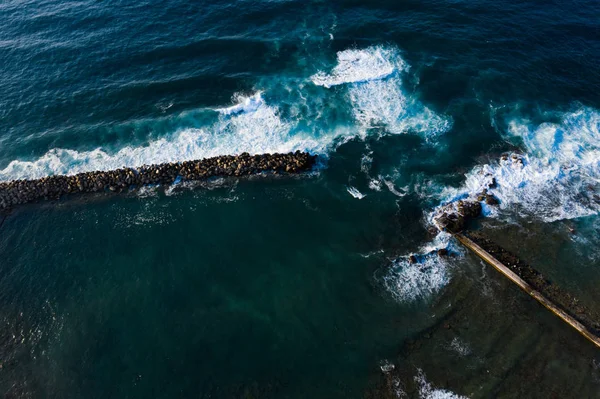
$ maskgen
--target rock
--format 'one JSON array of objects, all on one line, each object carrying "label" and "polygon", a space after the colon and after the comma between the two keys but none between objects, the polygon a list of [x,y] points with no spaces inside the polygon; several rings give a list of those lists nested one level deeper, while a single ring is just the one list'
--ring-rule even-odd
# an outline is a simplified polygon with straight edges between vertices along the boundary
[{"label": "rock", "polygon": [[455,203],[448,204],[441,209],[437,216],[433,217],[438,228],[442,230],[446,230],[450,232],[457,233],[463,230],[468,222],[475,218],[479,217],[481,215],[482,209],[480,202],[473,200],[460,200]]},{"label": "rock", "polygon": [[448,250],[446,248],[442,248],[437,251],[438,256],[443,257],[448,255]]},{"label": "rock", "polygon": [[494,196],[487,194],[485,197],[485,203],[488,205],[498,205],[499,203],[499,202]]},{"label": "rock", "polygon": [[464,227],[464,218],[456,213],[444,213],[435,219],[438,225],[439,229],[448,231],[453,232],[460,232]]},{"label": "rock", "polygon": [[481,203],[474,201],[468,201],[458,200],[457,207],[458,211],[464,218],[469,219],[479,217],[482,211]]}]

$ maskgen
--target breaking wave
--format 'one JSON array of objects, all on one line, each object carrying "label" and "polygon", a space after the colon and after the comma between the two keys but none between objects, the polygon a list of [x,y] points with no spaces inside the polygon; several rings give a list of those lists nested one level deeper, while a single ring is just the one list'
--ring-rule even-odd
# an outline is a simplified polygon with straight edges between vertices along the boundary
[{"label": "breaking wave", "polygon": [[[340,120],[330,114],[338,115],[333,106],[329,111],[327,98],[336,94],[325,90],[310,94],[303,83],[296,83],[296,87],[286,87],[285,93],[275,91],[273,96],[268,95],[269,90],[257,92],[249,96],[235,95],[233,106],[200,110],[211,115],[198,126],[188,127],[189,119],[184,114],[169,118],[176,122],[171,133],[141,145],[129,145],[113,151],[101,147],[88,151],[60,148],[52,149],[36,160],[13,160],[0,173],[0,180],[30,179],[59,174],[67,175],[85,172],[190,160],[221,155],[231,155],[246,152],[251,154],[294,151],[299,150],[326,156],[342,143],[355,137],[365,138],[369,127],[383,126],[385,132],[397,133],[412,132],[432,136],[448,129],[451,124],[449,120],[433,113],[416,100],[404,93],[400,73],[409,69],[396,48],[371,47],[363,50],[348,50],[338,53],[338,61],[329,74],[318,73],[310,78],[314,84],[326,87],[348,84],[345,100],[352,120]],[[270,83],[272,88],[282,86],[276,82]],[[301,107],[294,102],[301,101]]]},{"label": "breaking wave", "polygon": [[321,71],[311,77],[313,83],[327,88],[348,83],[356,83],[382,79],[398,71],[406,70],[408,67],[395,49],[388,49],[380,47],[371,47],[364,50],[345,50],[337,53],[337,64],[329,74]]},{"label": "breaking wave", "polygon": [[410,132],[421,133],[427,137],[431,137],[449,130],[452,124],[450,119],[438,115],[426,107],[417,99],[407,95],[404,90],[401,75],[408,70],[408,66],[401,56],[400,51],[394,48],[385,48],[378,46],[359,50],[345,50],[337,53],[337,64],[329,73],[319,72],[311,77],[314,84],[328,88],[347,84],[347,98],[352,106],[353,116],[362,128],[383,128],[387,131],[394,134]]},{"label": "breaking wave", "polygon": [[253,112],[257,110],[262,105],[264,105],[264,101],[261,92],[258,92],[253,95],[249,97],[245,97],[240,95],[237,96],[237,103],[232,106],[224,108],[218,108],[217,111],[224,115],[231,115],[240,113],[245,112]]},{"label": "breaking wave", "polygon": [[450,278],[449,272],[450,262],[448,257],[439,255],[438,251],[443,249],[453,253],[460,253],[461,249],[455,246],[451,240],[451,236],[447,233],[440,233],[433,241],[422,248],[417,253],[401,257],[395,261],[390,269],[383,278],[384,284],[398,302],[410,302],[419,299],[424,299],[436,293],[448,283]]},{"label": "breaking wave", "polygon": [[184,128],[169,137],[165,137],[149,143],[145,146],[127,146],[114,153],[110,153],[100,148],[90,151],[80,151],[65,149],[53,149],[35,161],[12,161],[5,169],[0,171],[0,179],[4,180],[20,178],[32,179],[55,174],[72,174],[97,170],[108,170],[123,167],[137,167],[142,165],[191,160],[220,155],[238,154],[244,152],[254,153],[269,152],[286,152],[298,150],[321,151],[320,143],[300,135],[290,137],[291,125],[279,117],[277,109],[261,101],[259,95],[252,100],[239,99],[243,102],[223,113],[213,125],[205,128]]},{"label": "breaking wave", "polygon": [[485,188],[491,186],[488,191],[500,201],[499,210],[512,212],[516,210],[523,216],[533,216],[548,222],[565,219],[570,219],[597,214],[600,210],[600,112],[590,108],[583,108],[576,111],[560,115],[559,122],[534,125],[525,120],[519,119],[510,120],[507,126],[506,139],[519,139],[526,153],[517,152],[506,154],[496,161],[483,165],[477,166],[468,173],[463,187],[457,190],[448,190],[447,200],[462,197],[475,196]]},{"label": "breaking wave", "polygon": [[[512,213],[517,212],[519,216],[535,217],[547,222],[593,215],[600,213],[600,112],[590,108],[584,108],[560,115],[557,122],[536,125],[522,119],[508,120],[505,138],[509,140],[519,139],[524,151],[504,154],[496,161],[475,167],[467,173],[464,184],[459,188],[446,188],[441,191],[442,206],[467,198],[474,200],[485,190],[499,200],[498,206],[489,206],[481,202],[484,215],[495,217],[501,212]],[[411,301],[435,293],[449,281],[447,262],[436,256],[434,250],[450,243],[448,233],[440,233],[433,243],[420,254],[405,257],[399,259],[386,280],[387,287],[400,301]],[[439,208],[426,215],[431,225]]]}]

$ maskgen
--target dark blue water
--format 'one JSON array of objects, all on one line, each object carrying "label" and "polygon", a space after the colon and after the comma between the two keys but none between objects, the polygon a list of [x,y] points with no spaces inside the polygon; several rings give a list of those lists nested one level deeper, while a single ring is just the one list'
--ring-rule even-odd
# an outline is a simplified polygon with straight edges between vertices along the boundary
[{"label": "dark blue water", "polygon": [[[125,194],[68,199],[23,207],[9,213],[0,228],[0,390],[7,397],[104,398],[192,397],[219,398],[455,397],[598,397],[600,353],[456,245],[449,237],[430,232],[430,218],[441,203],[478,194],[492,176],[500,206],[489,210],[482,228],[594,308],[600,299],[600,232],[597,227],[600,199],[600,8],[599,2],[321,1],[33,1],[5,0],[0,6],[0,180],[30,178],[231,154],[305,150],[320,156],[320,166],[310,175],[291,177],[267,176],[142,189]],[[435,250],[448,247],[455,257],[440,260]]]}]

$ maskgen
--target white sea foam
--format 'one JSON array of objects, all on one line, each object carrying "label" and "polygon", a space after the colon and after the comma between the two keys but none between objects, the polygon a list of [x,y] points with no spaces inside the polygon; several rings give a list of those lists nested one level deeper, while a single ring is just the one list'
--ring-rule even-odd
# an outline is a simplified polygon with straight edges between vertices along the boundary
[{"label": "white sea foam", "polygon": [[128,146],[112,153],[100,148],[90,151],[79,151],[67,149],[52,149],[38,159],[31,161],[14,160],[6,168],[0,171],[0,180],[5,180],[25,178],[29,179],[58,174],[72,174],[97,170],[106,170],[124,167],[137,167],[147,164],[181,161],[246,152],[253,154],[270,152],[309,151],[315,153],[324,153],[340,133],[334,130],[318,139],[302,132],[292,135],[291,131],[293,124],[282,119],[276,107],[269,106],[263,101],[253,100],[252,105],[247,107],[246,111],[235,113],[231,111],[223,114],[215,124],[200,129],[192,128],[182,129],[170,136],[153,141],[144,146]]},{"label": "white sea foam", "polygon": [[393,363],[386,359],[380,361],[380,368],[383,373],[386,374],[394,370],[395,370],[395,366]]},{"label": "white sea foam", "polygon": [[262,93],[259,91],[253,95],[246,97],[242,95],[238,95],[235,97],[236,101],[236,104],[232,106],[224,108],[218,108],[217,111],[225,115],[229,115],[236,114],[244,112],[253,112],[257,110],[261,105],[264,105],[264,101],[262,97]]},{"label": "white sea foam", "polygon": [[467,356],[471,354],[471,349],[468,344],[457,337],[454,337],[450,344],[450,349],[455,352],[459,355],[465,357],[463,356]]},{"label": "white sea foam", "polygon": [[408,67],[398,55],[396,49],[388,49],[381,47],[371,47],[364,50],[358,50],[352,49],[341,51],[337,53],[337,64],[330,73],[321,71],[311,77],[311,80],[317,85],[330,88],[341,84],[362,82],[384,78],[399,70],[403,70]]},{"label": "white sea foam", "polygon": [[538,217],[547,222],[574,218],[596,214],[600,211],[600,113],[595,109],[583,108],[573,112],[562,115],[559,123],[545,123],[536,126],[524,120],[510,120],[507,136],[521,138],[526,154],[510,154],[494,162],[476,167],[466,175],[466,180],[462,188],[455,190],[447,190],[447,201],[462,196],[475,196],[494,181],[496,186],[487,190],[500,200],[499,209],[509,211],[519,210],[525,215]]},{"label": "white sea foam", "polygon": [[[450,241],[450,235],[446,233],[440,233],[434,240],[421,248],[418,253],[401,257],[394,262],[393,266],[384,278],[384,282],[387,288],[398,301],[403,302],[409,302],[419,299],[426,298],[437,292],[447,284],[450,278],[448,258],[438,256],[437,251],[442,248],[450,250],[452,252],[461,252]],[[414,257],[415,262],[411,262],[410,256]]]},{"label": "white sea foam", "polygon": [[369,151],[369,152],[363,155],[361,159],[361,164],[360,168],[362,172],[368,176],[373,162],[373,151]]},{"label": "white sea foam", "polygon": [[399,197],[403,197],[407,194],[408,190],[407,188],[400,188],[405,192],[401,192],[397,190],[393,182],[389,180],[385,179],[382,179],[382,180],[390,192],[395,195]]},{"label": "white sea foam", "polygon": [[382,187],[381,184],[381,180],[375,179],[371,179],[369,182],[368,187],[372,190],[377,191],[381,191]]},{"label": "white sea foam", "polygon": [[320,119],[325,100],[301,94],[302,86],[289,89],[293,92],[300,90],[299,98],[306,102],[302,104],[281,104],[282,108],[265,100],[261,90],[250,96],[234,95],[235,104],[229,107],[212,109],[219,115],[215,121],[194,128],[184,127],[158,139],[117,149],[99,148],[87,151],[62,148],[52,149],[38,159],[28,160],[14,160],[0,172],[0,180],[29,179],[59,174],[69,175],[84,172],[189,160],[221,155],[238,154],[244,152],[253,154],[271,152],[307,151],[315,154],[326,155],[341,144],[355,137],[366,137],[369,127],[376,125],[385,126],[386,131],[395,133],[409,131],[423,133],[427,136],[448,129],[449,121],[434,114],[417,101],[405,96],[399,74],[408,68],[395,48],[372,47],[364,50],[348,50],[338,54],[338,63],[330,74],[320,73],[312,77],[314,82],[327,87],[349,83],[347,94],[359,126],[337,125],[322,127]]},{"label": "white sea foam", "polygon": [[402,258],[396,261],[394,265],[394,271],[390,274],[386,280],[386,284],[396,298],[402,302],[408,302],[413,301],[419,298],[426,297],[439,291],[448,281],[448,275],[445,263],[434,254],[420,255],[416,263],[410,263],[409,258]]},{"label": "white sea foam", "polygon": [[352,196],[357,199],[362,199],[367,196],[366,195],[366,194],[361,193],[359,190],[352,186],[348,186],[347,188],[347,192]]},{"label": "white sea foam", "polygon": [[[499,215],[499,211],[513,212],[518,211],[525,215],[537,217],[547,222],[564,219],[569,219],[600,213],[600,113],[595,109],[583,108],[574,112],[561,115],[560,122],[534,125],[525,120],[513,120],[509,122],[506,138],[522,140],[525,152],[508,154],[491,163],[477,166],[467,173],[463,186],[457,189],[451,188],[442,191],[443,204],[454,203],[457,199],[466,198],[475,199],[485,188],[501,202],[497,207],[483,205],[483,213],[492,217]],[[447,266],[441,259],[431,255],[431,251],[440,245],[433,243],[432,247],[421,251],[424,255],[417,255],[418,263],[410,263],[407,258],[400,258],[387,284],[400,300],[412,300],[439,290],[448,281]],[[437,209],[427,216],[431,223]]]},{"label": "white sea foam", "polygon": [[391,374],[395,369],[395,365],[391,362],[386,359],[380,361],[380,368],[383,374],[388,375],[388,388],[392,389],[395,397],[400,399],[408,397],[407,395],[403,388],[404,388],[402,382],[397,374]]},{"label": "white sea foam", "polygon": [[434,388],[432,384],[428,382],[424,373],[421,369],[418,369],[418,372],[414,379],[417,383],[419,387],[419,397],[422,399],[466,399],[466,397],[459,395],[447,390]]},{"label": "white sea foam", "polygon": [[321,71],[311,77],[314,84],[328,88],[341,85],[347,85],[347,96],[352,106],[355,119],[364,128],[373,128],[380,127],[391,133],[417,132],[429,137],[445,132],[451,127],[451,121],[436,114],[414,98],[405,94],[400,74],[408,70],[408,66],[397,49],[376,46],[363,49],[353,49],[339,52],[337,58],[337,64],[329,74]]}]

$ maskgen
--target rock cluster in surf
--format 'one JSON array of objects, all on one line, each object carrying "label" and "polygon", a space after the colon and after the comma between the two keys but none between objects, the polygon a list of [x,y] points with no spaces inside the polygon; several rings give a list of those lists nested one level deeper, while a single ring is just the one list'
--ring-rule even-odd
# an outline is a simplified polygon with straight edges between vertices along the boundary
[{"label": "rock cluster in surf", "polygon": [[235,156],[220,156],[198,160],[160,164],[133,168],[124,168],[108,171],[87,172],[68,176],[63,175],[46,177],[33,180],[17,180],[6,182],[0,182],[0,209],[6,209],[18,205],[42,199],[55,199],[67,194],[98,192],[108,191],[117,192],[133,187],[156,184],[170,184],[176,181],[187,181],[200,180],[220,176],[244,176],[266,172],[281,173],[297,173],[311,169],[316,161],[316,157],[305,152],[297,151],[293,153],[281,154],[268,154],[252,155],[245,153]]},{"label": "rock cluster in surf", "polygon": [[434,219],[439,229],[444,230],[454,233],[462,231],[466,226],[469,221],[480,216],[483,207],[479,201],[469,200],[460,200],[455,203],[448,204],[442,209],[441,214]]},{"label": "rock cluster in surf", "polygon": [[493,206],[500,204],[494,195],[489,194],[488,189],[495,187],[496,183],[493,177],[488,185],[474,198],[471,197],[446,204],[437,211],[433,218],[434,223],[439,230],[444,230],[453,233],[457,233],[463,231],[467,226],[470,221],[480,216],[483,210],[482,203]]}]

